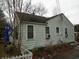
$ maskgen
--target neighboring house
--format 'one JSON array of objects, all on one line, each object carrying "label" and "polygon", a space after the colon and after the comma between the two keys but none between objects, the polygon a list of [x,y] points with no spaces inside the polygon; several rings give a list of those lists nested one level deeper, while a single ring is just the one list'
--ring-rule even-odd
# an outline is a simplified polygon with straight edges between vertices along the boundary
[{"label": "neighboring house", "polygon": [[[74,41],[74,27],[72,23],[63,15],[65,14],[62,14],[62,13],[52,17],[48,18],[43,17],[39,16],[37,16],[30,14],[21,13],[17,12],[17,14],[19,18],[21,23],[20,24],[18,27],[18,39],[22,38],[20,39],[22,39],[22,45],[21,43],[22,47],[27,47],[25,48],[30,49],[38,47],[43,47],[48,45],[52,45],[62,43],[69,43]],[[21,34],[21,37],[20,36]]]},{"label": "neighboring house", "polygon": [[79,42],[79,24],[75,24],[77,25],[74,25],[74,30],[75,32],[74,31],[75,39],[75,40]]}]

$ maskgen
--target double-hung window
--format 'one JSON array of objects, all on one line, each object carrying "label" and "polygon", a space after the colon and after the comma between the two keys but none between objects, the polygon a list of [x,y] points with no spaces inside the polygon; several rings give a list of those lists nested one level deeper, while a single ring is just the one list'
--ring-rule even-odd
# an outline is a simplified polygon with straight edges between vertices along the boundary
[{"label": "double-hung window", "polygon": [[50,39],[50,36],[49,27],[45,27],[46,37],[46,39]]},{"label": "double-hung window", "polygon": [[56,27],[56,33],[59,33],[59,27]]},{"label": "double-hung window", "polygon": [[49,34],[49,27],[46,27],[46,34]]},{"label": "double-hung window", "polygon": [[32,25],[28,25],[28,31],[27,29],[28,34],[26,35],[28,35],[28,39],[32,39],[33,37],[33,26]]},{"label": "double-hung window", "polygon": [[65,29],[65,38],[69,37],[68,36],[68,31],[66,27]]}]

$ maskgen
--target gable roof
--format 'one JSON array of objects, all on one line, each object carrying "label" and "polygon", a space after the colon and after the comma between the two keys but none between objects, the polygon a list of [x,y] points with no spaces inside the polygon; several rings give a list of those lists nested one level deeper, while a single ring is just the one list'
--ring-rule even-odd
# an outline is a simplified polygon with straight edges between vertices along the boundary
[{"label": "gable roof", "polygon": [[18,12],[16,12],[22,24],[22,22],[31,22],[42,23],[46,23],[46,22],[48,18],[44,17],[31,14],[22,13]]},{"label": "gable roof", "polygon": [[69,19],[62,13],[58,14],[47,19],[50,20],[58,16],[61,16],[62,19],[64,15],[65,19],[66,18],[69,23],[71,23],[72,27],[73,25]]},{"label": "gable roof", "polygon": [[69,22],[73,25],[63,13],[58,14],[54,16],[48,18],[41,16],[39,16],[31,14],[24,13],[20,12],[16,12],[22,24],[23,23],[29,22],[40,23],[48,23],[46,22],[58,16],[62,16],[63,15],[67,20]]},{"label": "gable roof", "polygon": [[49,20],[56,17],[60,15],[64,15],[65,14],[62,13],[58,14],[47,19]]}]

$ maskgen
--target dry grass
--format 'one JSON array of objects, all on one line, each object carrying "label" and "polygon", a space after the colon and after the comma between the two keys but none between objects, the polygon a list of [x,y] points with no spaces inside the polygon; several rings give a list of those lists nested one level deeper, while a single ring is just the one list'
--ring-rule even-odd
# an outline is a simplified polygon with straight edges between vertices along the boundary
[{"label": "dry grass", "polygon": [[0,59],[1,59],[1,58],[6,56],[7,57],[15,56],[21,54],[20,51],[21,50],[19,50],[15,47],[14,47],[9,51],[7,53],[3,43],[0,43]]},{"label": "dry grass", "polygon": [[72,48],[73,47],[68,44],[64,44],[60,45],[50,46],[42,48],[37,48],[32,50],[33,54],[33,59],[35,59],[42,58],[42,57],[46,59],[52,59],[56,56],[61,54],[60,53],[62,54],[72,49]]}]

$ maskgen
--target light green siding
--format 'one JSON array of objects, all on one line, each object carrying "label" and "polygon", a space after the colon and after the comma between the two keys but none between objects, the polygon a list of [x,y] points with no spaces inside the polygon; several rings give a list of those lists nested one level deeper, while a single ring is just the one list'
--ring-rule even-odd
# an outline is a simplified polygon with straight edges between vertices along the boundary
[{"label": "light green siding", "polygon": [[[21,24],[21,36],[22,42],[22,46],[27,48],[30,49],[38,47],[41,47],[46,46],[52,44],[52,45],[57,44],[61,43],[59,42],[61,41],[65,43],[73,42],[74,40],[74,27],[73,26],[64,15],[62,15],[62,19],[60,15],[58,16],[53,18],[49,20],[47,25],[39,24]],[[33,39],[28,39],[27,36],[28,35],[27,32],[27,27],[28,25],[32,25],[34,29],[34,35]],[[46,40],[45,27],[48,26],[50,31],[50,39],[48,40]],[[68,30],[68,38],[65,38],[65,28],[69,29]],[[59,27],[59,33],[56,33],[56,27]]]},{"label": "light green siding", "polygon": [[[35,47],[45,46],[45,42],[46,44],[45,39],[46,41],[45,36],[45,25],[41,25],[29,24],[22,24],[21,27],[21,33],[22,45],[23,46],[28,47],[26,48],[31,49]],[[34,35],[33,39],[28,39],[27,34],[28,36],[27,31],[27,27],[28,25],[32,25],[34,29],[34,30],[33,34],[34,32],[33,36]]]}]

